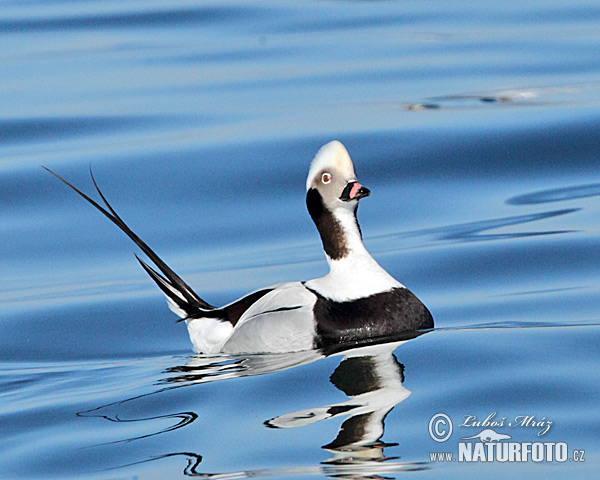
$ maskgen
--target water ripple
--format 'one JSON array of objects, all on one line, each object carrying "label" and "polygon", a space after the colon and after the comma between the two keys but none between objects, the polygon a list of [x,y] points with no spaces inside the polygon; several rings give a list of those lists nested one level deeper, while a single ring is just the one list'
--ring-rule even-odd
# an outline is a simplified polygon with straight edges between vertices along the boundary
[{"label": "water ripple", "polygon": [[0,119],[0,145],[16,144],[42,140],[56,140],[62,138],[68,138],[79,135],[115,131],[136,126],[141,126],[159,120],[155,117],[130,115],[132,116],[95,116],[35,118]]},{"label": "water ripple", "polygon": [[476,241],[508,239],[546,235],[551,235],[569,233],[573,233],[575,230],[557,230],[482,234],[486,231],[510,226],[523,224],[560,216],[570,214],[582,210],[579,208],[571,208],[538,213],[513,216],[472,222],[418,230],[401,234],[386,235],[373,238],[378,239],[389,238],[390,236],[404,238],[427,235],[433,236],[439,240],[472,241]]},{"label": "water ripple", "polygon": [[93,28],[126,28],[179,26],[194,24],[230,21],[250,20],[260,13],[260,9],[237,6],[234,10],[228,6],[218,7],[205,7],[169,8],[141,11],[132,11],[104,14],[88,14],[53,16],[38,18],[13,18],[0,21],[0,33],[36,31],[48,31],[57,30],[61,31],[76,30],[83,30]]},{"label": "water ripple", "polygon": [[600,195],[600,183],[595,183],[561,188],[544,190],[537,192],[519,195],[511,198],[506,201],[507,204],[518,205],[524,205],[537,204],[570,200],[590,197]]}]

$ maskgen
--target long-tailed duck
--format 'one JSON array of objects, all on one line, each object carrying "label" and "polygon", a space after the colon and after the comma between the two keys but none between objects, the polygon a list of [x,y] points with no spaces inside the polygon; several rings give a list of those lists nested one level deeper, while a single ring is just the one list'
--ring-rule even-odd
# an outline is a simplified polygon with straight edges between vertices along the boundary
[{"label": "long-tailed duck", "polygon": [[155,266],[150,265],[136,255],[141,265],[167,297],[170,308],[185,321],[195,351],[200,353],[235,353],[290,352],[325,347],[340,343],[360,341],[412,331],[433,328],[433,319],[429,311],[415,295],[389,274],[375,261],[365,248],[356,215],[359,200],[371,192],[357,181],[352,161],[345,147],[339,141],[331,141],[320,149],[311,164],[306,184],[306,205],[320,235],[330,270],[327,275],[312,280],[283,283],[258,290],[222,307],[214,307],[201,298],[173,271],[124,222],[104,197],[92,175],[94,185],[105,208],[55,173],[47,169],[100,211],[134,241]]}]

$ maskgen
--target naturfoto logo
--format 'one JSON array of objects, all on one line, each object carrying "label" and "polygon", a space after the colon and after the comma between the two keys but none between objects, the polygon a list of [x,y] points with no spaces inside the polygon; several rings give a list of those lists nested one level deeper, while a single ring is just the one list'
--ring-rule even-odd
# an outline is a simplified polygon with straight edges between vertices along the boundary
[{"label": "naturfoto logo", "polygon": [[[526,432],[535,431],[537,438],[546,435],[554,423],[544,417],[539,418],[534,415],[520,415],[513,417],[499,417],[495,411],[482,420],[478,419],[475,415],[463,415],[463,421],[457,427],[465,429],[463,435],[468,432],[468,428],[482,428],[478,433],[460,437],[457,446],[456,454],[452,452],[430,452],[430,461],[435,462],[537,462],[585,462],[585,450],[575,450],[571,451],[565,442],[522,441],[524,442],[511,441],[515,435],[497,431],[502,428],[514,429],[519,427],[526,429]],[[454,427],[452,421],[446,413],[439,413],[431,417],[429,424],[429,433],[432,439],[439,443],[446,442],[452,435]]]}]

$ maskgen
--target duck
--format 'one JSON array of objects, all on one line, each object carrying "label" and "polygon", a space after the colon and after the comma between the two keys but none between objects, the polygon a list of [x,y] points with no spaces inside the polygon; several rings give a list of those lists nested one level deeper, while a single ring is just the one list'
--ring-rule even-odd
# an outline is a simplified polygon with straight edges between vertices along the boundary
[{"label": "duck", "polygon": [[213,306],[203,299],[178,275],[124,222],[102,193],[90,168],[90,176],[103,206],[52,170],[43,167],[92,205],[127,235],[145,255],[149,262],[134,254],[140,265],[165,295],[170,309],[185,323],[195,352],[205,354],[237,354],[297,352],[330,347],[432,329],[434,325],[433,317],[425,305],[407,288],[386,271],[366,250],[357,218],[358,201],[370,195],[370,190],[358,182],[353,163],[347,150],[341,142],[334,140],[321,147],[311,162],[306,182],[306,206],[319,234],[329,269],[325,276],[304,281],[291,281],[259,289],[221,307]]}]

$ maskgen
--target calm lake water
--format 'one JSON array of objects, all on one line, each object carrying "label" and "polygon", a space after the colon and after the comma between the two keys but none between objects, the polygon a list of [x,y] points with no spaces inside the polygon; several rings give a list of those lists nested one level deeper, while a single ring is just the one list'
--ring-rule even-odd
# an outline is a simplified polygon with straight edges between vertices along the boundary
[{"label": "calm lake water", "polygon": [[[600,3],[593,1],[420,2],[308,1],[304,2],[6,1],[0,13],[0,477],[9,479],[159,479],[192,476],[326,478],[466,478],[592,478],[600,473],[600,231]],[[193,356],[185,327],[168,311],[161,293],[136,263],[134,245],[110,223],[39,166],[46,165],[91,194],[90,164],[102,189],[124,220],[210,303],[223,304],[264,285],[321,276],[327,268],[317,233],[304,207],[304,183],[310,161],[321,144],[335,138],[344,142],[354,160],[360,181],[373,191],[358,211],[367,247],[383,266],[420,297],[433,313],[437,329],[403,343],[398,338],[370,349],[243,357]],[[568,444],[567,461],[457,462],[459,444],[480,445],[474,437],[487,427],[506,436],[499,443]],[[429,421],[442,412],[454,426],[445,443],[431,438],[448,432],[448,425]],[[435,452],[451,452],[455,461],[440,461]]]}]

